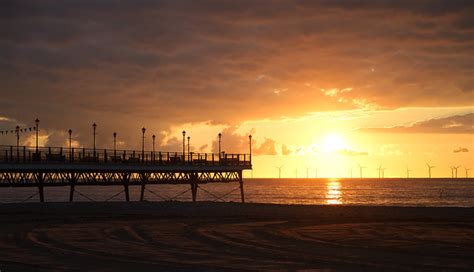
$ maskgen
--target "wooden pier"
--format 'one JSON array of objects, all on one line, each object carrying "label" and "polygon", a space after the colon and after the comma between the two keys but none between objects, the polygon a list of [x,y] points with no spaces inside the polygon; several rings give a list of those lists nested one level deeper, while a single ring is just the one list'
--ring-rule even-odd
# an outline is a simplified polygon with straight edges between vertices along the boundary
[{"label": "wooden pier", "polygon": [[38,147],[18,146],[0,146],[0,187],[38,187],[39,202],[44,202],[44,187],[55,186],[70,186],[69,201],[74,201],[75,186],[92,185],[104,186],[111,185],[123,186],[126,201],[130,201],[129,186],[141,186],[140,201],[144,200],[145,187],[149,184],[189,184],[193,201],[197,201],[197,190],[200,184],[213,183],[224,183],[235,182],[239,184],[242,202],[245,202],[242,174],[244,170],[252,169],[250,154],[205,153],[181,152],[171,152],[124,150],[92,149],[88,148]]}]

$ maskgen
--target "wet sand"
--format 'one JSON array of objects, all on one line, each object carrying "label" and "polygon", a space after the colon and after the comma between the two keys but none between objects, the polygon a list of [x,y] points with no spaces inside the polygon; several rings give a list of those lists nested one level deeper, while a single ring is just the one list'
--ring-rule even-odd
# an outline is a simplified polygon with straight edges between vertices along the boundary
[{"label": "wet sand", "polygon": [[474,208],[371,207],[367,206],[316,206],[226,203],[132,202],[97,203],[60,203],[6,204],[0,205],[0,271],[155,271],[159,270],[188,271],[256,270],[299,271],[472,271],[474,267]]}]

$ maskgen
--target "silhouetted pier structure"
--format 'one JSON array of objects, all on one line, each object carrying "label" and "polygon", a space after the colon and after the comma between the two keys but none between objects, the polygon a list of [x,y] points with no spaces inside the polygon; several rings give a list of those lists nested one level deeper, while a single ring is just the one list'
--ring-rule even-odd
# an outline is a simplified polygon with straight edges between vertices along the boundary
[{"label": "silhouetted pier structure", "polygon": [[251,154],[203,153],[185,152],[170,152],[103,149],[51,147],[0,146],[0,187],[38,187],[39,201],[44,202],[44,187],[55,186],[70,186],[70,192],[69,201],[73,201],[76,186],[87,185],[119,185],[124,187],[125,200],[130,202],[129,191],[129,186],[141,186],[140,201],[144,200],[145,186],[149,184],[190,184],[193,202],[197,200],[197,191],[199,184],[239,182],[242,203],[245,201],[242,174],[243,170],[251,169]]}]

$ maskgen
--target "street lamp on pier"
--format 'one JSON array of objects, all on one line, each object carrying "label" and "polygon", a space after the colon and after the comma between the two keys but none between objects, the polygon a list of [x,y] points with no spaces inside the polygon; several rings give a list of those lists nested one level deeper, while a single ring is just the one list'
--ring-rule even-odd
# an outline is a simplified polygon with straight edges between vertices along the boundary
[{"label": "street lamp on pier", "polygon": [[114,156],[114,160],[118,159],[116,157],[116,140],[117,134],[115,131],[113,134],[113,140]]},{"label": "street lamp on pier", "polygon": [[40,120],[38,118],[35,120],[36,128],[35,127],[36,135],[36,154],[38,154],[38,145],[39,129],[39,124]]},{"label": "street lamp on pier", "polygon": [[16,142],[17,156],[18,161],[19,159],[19,141],[20,137],[19,135],[20,131],[20,127],[17,125],[15,129],[16,137]]},{"label": "street lamp on pier", "polygon": [[221,139],[222,135],[220,132],[218,135],[218,146],[219,160],[221,157]]},{"label": "street lamp on pier", "polygon": [[183,146],[183,151],[182,149],[183,155],[183,163],[185,160],[185,138],[186,132],[183,130],[182,134],[183,138],[183,144],[182,142]]},{"label": "street lamp on pier", "polygon": [[95,123],[93,123],[92,127],[93,125],[93,151],[94,161],[96,158],[96,130],[97,124]]},{"label": "street lamp on pier", "polygon": [[190,136],[188,136],[187,139],[187,147],[188,157],[188,161],[192,160],[190,158]]},{"label": "street lamp on pier", "polygon": [[69,138],[69,148],[71,151],[72,147],[72,130],[70,129],[68,130]]},{"label": "street lamp on pier", "polygon": [[68,130],[69,138],[69,158],[72,162],[72,130],[70,129]]},{"label": "street lamp on pier", "polygon": [[155,140],[156,136],[154,135],[152,135],[152,152],[153,162],[155,158]]},{"label": "street lamp on pier", "polygon": [[143,163],[145,161],[144,154],[144,150],[145,134],[146,128],[143,127],[142,130],[142,159]]},{"label": "street lamp on pier", "polygon": [[249,150],[250,162],[251,164],[252,154],[252,135],[249,135]]}]

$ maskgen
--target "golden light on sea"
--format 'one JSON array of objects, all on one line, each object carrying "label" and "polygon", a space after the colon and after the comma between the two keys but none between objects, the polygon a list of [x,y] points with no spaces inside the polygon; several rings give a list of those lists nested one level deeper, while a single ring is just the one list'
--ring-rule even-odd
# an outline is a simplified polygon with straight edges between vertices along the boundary
[{"label": "golden light on sea", "polygon": [[331,179],[327,181],[326,185],[327,191],[325,196],[326,198],[327,204],[331,204],[333,205],[340,204],[344,203],[342,201],[341,184],[339,180],[337,179]]}]

